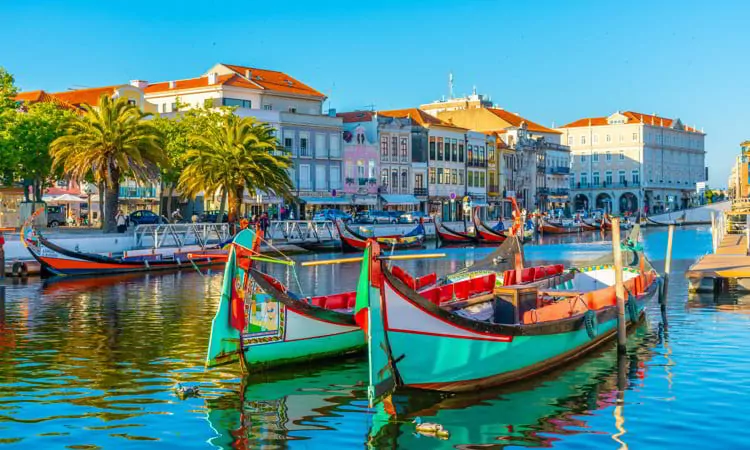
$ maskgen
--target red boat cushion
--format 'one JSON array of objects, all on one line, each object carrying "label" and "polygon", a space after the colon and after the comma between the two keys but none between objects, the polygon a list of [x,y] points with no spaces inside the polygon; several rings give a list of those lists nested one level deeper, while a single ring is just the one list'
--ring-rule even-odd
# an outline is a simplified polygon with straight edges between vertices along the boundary
[{"label": "red boat cushion", "polygon": [[421,277],[420,277],[416,279],[416,289],[419,289],[426,286],[433,284],[437,281],[437,276],[434,272]]},{"label": "red boat cushion", "polygon": [[333,294],[331,295],[314,297],[310,300],[312,305],[327,309],[348,309],[353,308],[356,301],[356,292],[346,292],[348,293]]},{"label": "red boat cushion", "polygon": [[413,277],[406,272],[405,270],[398,266],[393,266],[391,270],[392,274],[411,288],[416,290],[416,283]]},{"label": "red boat cushion", "polygon": [[537,281],[543,279],[547,277],[547,273],[545,267],[543,266],[539,266],[534,269],[534,280]]},{"label": "red boat cushion", "polygon": [[527,269],[523,269],[522,274],[522,278],[521,276],[522,283],[528,283],[533,281],[534,279],[534,268],[525,268]]}]

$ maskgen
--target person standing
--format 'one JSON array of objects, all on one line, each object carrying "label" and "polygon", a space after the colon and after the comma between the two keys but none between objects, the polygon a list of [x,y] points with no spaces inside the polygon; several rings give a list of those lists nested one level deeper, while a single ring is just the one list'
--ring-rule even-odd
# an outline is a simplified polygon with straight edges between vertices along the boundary
[{"label": "person standing", "polygon": [[126,231],[127,227],[126,217],[120,209],[118,213],[115,218],[118,233],[123,233]]}]

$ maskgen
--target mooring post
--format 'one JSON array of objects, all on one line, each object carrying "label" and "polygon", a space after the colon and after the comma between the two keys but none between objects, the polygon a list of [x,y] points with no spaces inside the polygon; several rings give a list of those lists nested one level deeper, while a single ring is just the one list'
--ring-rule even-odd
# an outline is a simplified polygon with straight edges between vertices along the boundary
[{"label": "mooring post", "polygon": [[620,217],[611,217],[612,237],[613,254],[614,260],[615,282],[615,288],[617,307],[617,332],[618,352],[626,352],[626,342],[627,338],[626,333],[625,302],[625,291],[623,281],[623,269],[620,234]]},{"label": "mooring post", "polygon": [[668,237],[665,261],[665,266],[663,278],[662,292],[659,298],[660,303],[666,303],[667,299],[668,291],[668,286],[671,269],[672,250],[673,244],[673,237],[675,225],[671,223],[668,228]]},{"label": "mooring post", "polygon": [[716,216],[714,211],[712,211],[711,214],[711,227],[712,245],[712,249],[713,253],[716,253],[717,248],[717,244],[716,221]]}]

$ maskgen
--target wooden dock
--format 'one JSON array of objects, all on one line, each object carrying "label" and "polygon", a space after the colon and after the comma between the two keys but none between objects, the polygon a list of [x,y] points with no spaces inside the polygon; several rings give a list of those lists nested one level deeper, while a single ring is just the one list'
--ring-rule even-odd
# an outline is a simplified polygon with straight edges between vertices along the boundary
[{"label": "wooden dock", "polygon": [[[748,235],[747,230],[741,234],[729,234],[724,232],[728,229],[736,229],[735,225],[730,221],[725,222],[723,217],[712,225],[713,253],[703,256],[690,267],[686,273],[691,291],[704,292],[712,292],[724,289],[727,285],[729,280],[735,280],[739,288],[750,289],[750,254],[748,250]],[[729,211],[726,215],[738,214]]]}]

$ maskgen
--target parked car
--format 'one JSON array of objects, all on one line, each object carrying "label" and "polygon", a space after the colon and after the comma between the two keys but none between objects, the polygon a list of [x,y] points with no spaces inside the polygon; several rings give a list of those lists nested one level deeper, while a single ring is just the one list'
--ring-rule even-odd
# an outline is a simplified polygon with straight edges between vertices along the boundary
[{"label": "parked car", "polygon": [[66,223],[66,212],[64,206],[52,205],[48,205],[47,208],[47,226],[51,228],[57,227]]},{"label": "parked car", "polygon": [[206,211],[199,216],[199,222],[204,223],[216,223],[219,216],[221,213],[221,223],[228,223],[228,213],[223,213],[217,210],[209,210],[211,211]]},{"label": "parked car", "polygon": [[352,223],[359,224],[374,224],[376,219],[371,215],[370,211],[360,211],[352,218]]},{"label": "parked car", "polygon": [[352,220],[352,216],[338,209],[324,209],[318,211],[313,217],[313,221],[337,220],[341,220],[349,224]]},{"label": "parked car", "polygon": [[145,224],[161,224],[169,222],[166,219],[150,210],[139,210],[132,213],[128,216],[129,223],[135,226]]},{"label": "parked car", "polygon": [[386,211],[381,211],[376,210],[370,211],[370,215],[374,218],[372,223],[379,224],[396,224],[398,221],[398,219],[390,214],[390,213]]},{"label": "parked car", "polygon": [[410,223],[417,224],[421,218],[424,223],[432,222],[433,220],[431,216],[421,211],[412,211],[402,214],[398,219],[398,223]]}]

